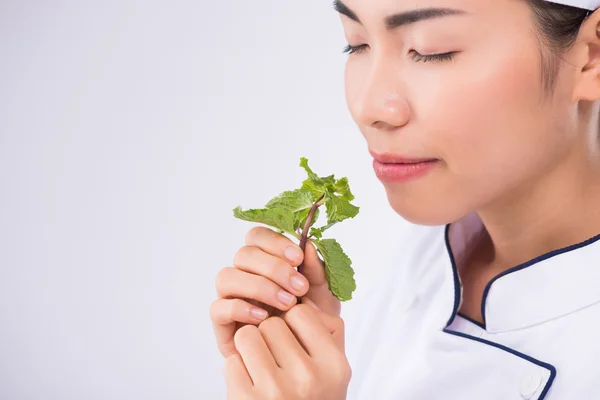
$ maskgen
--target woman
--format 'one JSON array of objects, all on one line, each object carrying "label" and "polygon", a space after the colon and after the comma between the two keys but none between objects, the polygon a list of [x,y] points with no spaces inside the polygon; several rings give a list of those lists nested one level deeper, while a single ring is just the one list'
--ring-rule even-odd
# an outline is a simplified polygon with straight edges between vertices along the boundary
[{"label": "woman", "polygon": [[[419,1],[335,0],[347,38],[346,95],[348,106],[373,155],[375,172],[384,184],[391,208],[416,226],[399,262],[383,273],[360,326],[351,332],[347,355],[339,303],[329,293],[315,249],[309,244],[303,256],[289,239],[267,228],[253,227],[234,259],[234,267],[221,270],[216,281],[218,296],[210,311],[220,351],[226,357],[225,374],[229,398],[326,399],[570,399],[600,399],[600,380],[596,364],[600,351],[595,328],[600,326],[600,103],[600,0],[475,0]],[[304,277],[294,271],[304,257]],[[295,296],[303,296],[303,304],[296,305]]]}]

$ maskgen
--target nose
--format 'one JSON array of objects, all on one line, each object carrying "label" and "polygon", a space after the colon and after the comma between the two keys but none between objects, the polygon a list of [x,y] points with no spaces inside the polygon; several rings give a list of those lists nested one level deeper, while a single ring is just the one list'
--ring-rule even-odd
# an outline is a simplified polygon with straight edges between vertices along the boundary
[{"label": "nose", "polygon": [[366,128],[388,131],[394,130],[407,124],[410,118],[410,110],[405,94],[405,86],[398,63],[381,56],[373,60],[363,82],[362,86],[355,91],[354,110],[356,122]]}]

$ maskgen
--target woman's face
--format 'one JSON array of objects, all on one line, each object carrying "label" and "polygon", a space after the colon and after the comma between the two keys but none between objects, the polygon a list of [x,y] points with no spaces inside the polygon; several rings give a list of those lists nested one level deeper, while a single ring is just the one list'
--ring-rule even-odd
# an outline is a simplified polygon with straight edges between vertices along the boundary
[{"label": "woman's face", "polygon": [[[367,141],[369,150],[379,153],[392,153],[415,158],[437,158],[441,160],[426,176],[400,183],[384,183],[389,201],[395,211],[409,221],[426,225],[440,225],[456,220],[470,212],[492,204],[507,202],[528,188],[562,158],[572,146],[574,117],[571,103],[573,74],[561,68],[556,89],[552,97],[544,99],[541,71],[540,46],[534,30],[534,24],[527,2],[511,0],[341,0],[361,22],[341,14],[345,36],[350,46],[362,46],[362,50],[348,55],[345,73],[346,100],[351,114]],[[393,14],[429,7],[459,9],[462,13],[409,23],[388,31],[383,20]],[[419,55],[455,52],[450,60],[418,61]]]}]

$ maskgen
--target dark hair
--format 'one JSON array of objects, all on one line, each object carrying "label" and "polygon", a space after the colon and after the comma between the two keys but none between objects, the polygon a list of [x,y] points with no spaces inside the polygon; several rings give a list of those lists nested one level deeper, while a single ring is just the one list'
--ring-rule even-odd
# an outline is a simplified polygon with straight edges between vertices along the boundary
[{"label": "dark hair", "polygon": [[558,4],[543,0],[526,0],[529,4],[537,30],[536,35],[540,43],[542,82],[545,94],[550,95],[554,90],[561,62],[564,61],[562,57],[574,44],[582,24],[591,11],[575,7]]}]

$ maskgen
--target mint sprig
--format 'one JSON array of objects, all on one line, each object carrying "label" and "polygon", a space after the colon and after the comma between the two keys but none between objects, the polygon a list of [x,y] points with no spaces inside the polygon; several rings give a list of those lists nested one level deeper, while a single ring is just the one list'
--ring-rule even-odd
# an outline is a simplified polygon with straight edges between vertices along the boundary
[{"label": "mint sprig", "polygon": [[[347,301],[352,299],[352,293],[357,288],[350,259],[344,252],[340,244],[334,239],[323,239],[322,236],[325,231],[337,223],[356,216],[360,208],[350,203],[356,197],[351,193],[347,177],[336,180],[334,175],[320,177],[312,171],[308,164],[308,159],[303,156],[300,160],[300,165],[306,172],[308,176],[299,189],[284,192],[269,201],[264,208],[243,210],[238,206],[233,211],[235,217],[243,220],[265,224],[278,229],[280,233],[288,233],[300,240],[299,246],[304,252],[307,240],[311,240],[315,244],[317,251],[322,257],[329,289],[340,301]],[[313,227],[319,216],[319,209],[321,205],[325,205],[327,224],[317,228]],[[298,272],[302,273],[303,263],[298,268]]]}]

